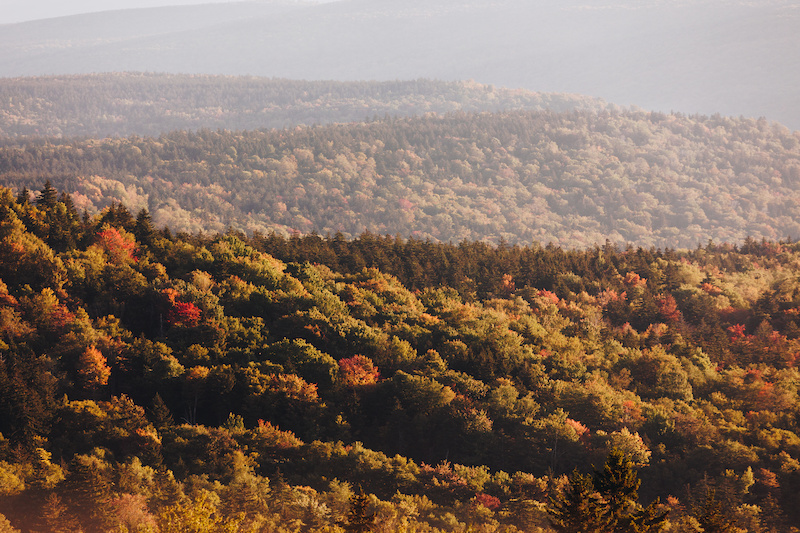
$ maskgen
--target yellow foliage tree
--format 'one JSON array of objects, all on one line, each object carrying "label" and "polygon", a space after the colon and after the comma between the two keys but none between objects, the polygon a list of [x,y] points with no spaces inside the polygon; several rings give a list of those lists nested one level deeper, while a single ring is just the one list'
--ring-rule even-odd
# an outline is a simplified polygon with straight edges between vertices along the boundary
[{"label": "yellow foliage tree", "polygon": [[238,525],[241,520],[241,517],[222,517],[214,504],[210,499],[208,492],[203,492],[188,504],[184,505],[179,503],[166,508],[158,515],[157,520],[160,533],[235,533],[238,529]]}]

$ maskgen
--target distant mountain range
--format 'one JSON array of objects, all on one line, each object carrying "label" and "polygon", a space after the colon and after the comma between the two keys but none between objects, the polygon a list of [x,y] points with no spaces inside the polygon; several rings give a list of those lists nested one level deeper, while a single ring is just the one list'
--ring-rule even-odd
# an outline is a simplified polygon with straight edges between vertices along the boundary
[{"label": "distant mountain range", "polygon": [[784,0],[749,2],[730,0],[661,1],[555,0],[343,0],[324,4],[278,1],[114,11],[0,26],[0,77],[121,71],[227,74],[321,80],[472,79],[482,83],[539,91],[589,94],[623,106],[636,105],[646,109],[768,118],[800,130],[800,11],[795,2]]}]

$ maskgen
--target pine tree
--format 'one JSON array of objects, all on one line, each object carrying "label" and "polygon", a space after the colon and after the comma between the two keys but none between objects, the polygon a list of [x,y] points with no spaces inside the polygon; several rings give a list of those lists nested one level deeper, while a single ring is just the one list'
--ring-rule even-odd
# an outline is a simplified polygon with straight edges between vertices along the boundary
[{"label": "pine tree", "polygon": [[358,493],[354,493],[350,500],[350,509],[348,513],[347,522],[344,526],[345,531],[356,533],[363,533],[371,531],[375,516],[370,514],[366,511],[369,504],[369,498],[361,489]]},{"label": "pine tree", "polygon": [[723,509],[722,504],[716,497],[716,490],[710,487],[706,492],[706,498],[696,517],[702,528],[705,533],[731,533],[741,531],[727,517]]},{"label": "pine tree", "polygon": [[594,472],[593,479],[594,486],[603,496],[606,502],[611,527],[611,531],[618,532],[629,531],[632,520],[632,514],[638,504],[638,489],[641,483],[633,467],[632,461],[619,450],[614,447],[610,453],[602,470]]},{"label": "pine tree", "polygon": [[51,182],[47,180],[44,187],[37,197],[36,200],[36,204],[39,206],[43,206],[47,208],[52,208],[56,206],[58,195],[56,189],[52,187]]},{"label": "pine tree", "polygon": [[557,531],[567,533],[594,533],[605,531],[608,524],[608,520],[604,501],[593,485],[591,476],[581,474],[576,470],[570,475],[568,484],[560,494],[551,500],[551,505],[548,511],[553,528]]},{"label": "pine tree", "polygon": [[160,394],[156,393],[148,410],[149,419],[158,430],[161,431],[166,428],[174,425],[174,420],[171,412],[166,404],[163,400]]},{"label": "pine tree", "polygon": [[57,494],[51,493],[46,497],[45,502],[41,510],[41,520],[47,531],[53,533],[70,533],[80,530],[80,526],[77,520],[68,512],[68,508]]},{"label": "pine tree", "polygon": [[16,199],[17,203],[22,206],[30,203],[30,191],[26,188],[28,187],[24,187],[19,193]]},{"label": "pine tree", "polygon": [[152,224],[152,219],[147,209],[142,208],[137,215],[135,225],[133,229],[133,232],[138,242],[145,245],[151,245],[156,232],[156,231]]},{"label": "pine tree", "polygon": [[70,464],[70,470],[66,481],[71,501],[71,507],[80,518],[87,531],[91,532],[107,530],[111,520],[111,510],[108,504],[111,496],[111,484],[106,471],[102,467],[102,463],[93,457],[85,456],[76,456]]},{"label": "pine tree", "polygon": [[667,511],[661,511],[658,507],[659,501],[651,503],[647,508],[643,508],[638,501],[638,489],[641,483],[635,470],[632,460],[621,451],[615,448],[611,451],[602,470],[594,472],[593,479],[594,486],[604,498],[609,522],[609,531],[616,533],[629,533],[658,532],[665,526]]}]

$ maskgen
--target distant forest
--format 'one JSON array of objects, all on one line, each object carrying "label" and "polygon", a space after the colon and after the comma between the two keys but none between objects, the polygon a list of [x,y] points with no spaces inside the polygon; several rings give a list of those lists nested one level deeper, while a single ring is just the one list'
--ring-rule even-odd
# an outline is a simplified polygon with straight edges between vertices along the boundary
[{"label": "distant forest", "polygon": [[155,136],[175,130],[222,129],[233,130],[278,128],[308,125],[363,121],[375,117],[420,115],[431,112],[440,113],[456,111],[545,110],[565,111],[577,108],[598,110],[606,106],[601,100],[577,95],[542,93],[519,89],[506,89],[470,82],[449,82],[421,79],[410,81],[375,82],[302,81],[255,77],[129,73],[100,74],[42,77],[0,78],[0,137],[71,136],[99,137],[136,135]]},{"label": "distant forest", "polygon": [[479,241],[514,244],[540,243],[582,248],[607,241],[657,247],[693,247],[710,241],[741,242],[748,236],[773,240],[800,237],[800,133],[764,120],[607,110],[593,110],[431,114],[407,118],[386,117],[362,123],[251,131],[179,131],[154,137],[4,140],[0,149],[0,182],[17,190],[38,188],[46,181],[70,194],[76,208],[91,215],[114,203],[123,203],[133,210],[148,209],[156,226],[179,232],[224,232],[231,228],[252,235],[258,233],[341,235],[345,240],[367,233],[441,242]]}]

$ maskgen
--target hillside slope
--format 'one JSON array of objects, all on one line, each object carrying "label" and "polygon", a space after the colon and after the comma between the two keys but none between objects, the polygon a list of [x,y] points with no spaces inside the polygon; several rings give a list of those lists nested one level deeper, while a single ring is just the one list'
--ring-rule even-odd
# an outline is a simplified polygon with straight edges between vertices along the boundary
[{"label": "hillside slope", "polygon": [[800,12],[792,1],[748,2],[733,0],[695,0],[687,2],[639,2],[524,0],[465,1],[443,0],[343,0],[324,4],[241,3],[231,7],[209,6],[114,12],[4,26],[0,39],[0,75],[9,76],[124,71],[240,74],[299,79],[372,80],[431,78],[449,80],[474,79],[480,82],[539,91],[587,94],[621,105],[634,105],[653,110],[755,117],[763,116],[800,129],[800,96],[795,89],[800,83]]},{"label": "hillside slope", "polygon": [[365,123],[250,132],[177,132],[156,138],[9,142],[0,149],[0,181],[7,186],[39,190],[46,179],[71,194],[76,207],[92,212],[120,200],[134,210],[147,207],[159,227],[166,225],[177,231],[223,232],[229,227],[261,232],[341,234],[350,237],[368,232],[442,241],[480,240],[517,243],[546,242],[579,247],[610,241],[660,247],[691,247],[710,240],[739,242],[748,237],[775,239],[800,237],[800,134],[768,121],[631,112],[521,112],[436,115],[403,119],[391,118]]},{"label": "hillside slope", "polygon": [[[669,524],[639,530],[679,533],[690,531],[796,532],[800,483],[800,370],[800,244],[747,242],[740,246],[707,246],[686,252],[600,247],[578,252],[554,247],[491,247],[481,243],[435,244],[391,239],[271,239],[275,249],[327,253],[330,266],[359,257],[364,265],[390,257],[407,268],[401,280],[375,268],[335,268],[263,253],[262,241],[230,233],[209,237],[155,231],[144,212],[135,218],[119,206],[84,219],[56,189],[44,188],[33,203],[0,187],[0,524],[5,532],[82,531],[341,533],[358,531],[355,495],[364,490],[360,517],[371,517],[372,532],[499,533],[582,531],[556,525],[606,513],[618,524],[669,514]],[[624,467],[615,488],[594,470],[614,456]],[[576,493],[576,474],[586,472],[592,488]],[[434,263],[437,279],[426,279]]]}]

